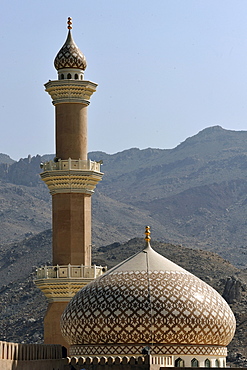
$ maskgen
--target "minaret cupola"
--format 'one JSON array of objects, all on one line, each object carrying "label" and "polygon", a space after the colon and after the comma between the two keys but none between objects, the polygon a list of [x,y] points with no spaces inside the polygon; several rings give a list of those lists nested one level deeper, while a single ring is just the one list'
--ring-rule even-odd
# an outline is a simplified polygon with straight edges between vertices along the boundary
[{"label": "minaret cupola", "polygon": [[64,44],[57,54],[54,61],[54,65],[58,73],[58,79],[60,80],[67,79],[78,80],[83,80],[84,76],[84,72],[87,66],[86,58],[85,57],[76,44],[73,39],[71,30],[72,28],[72,19],[70,16],[68,19],[68,35],[66,40]]}]

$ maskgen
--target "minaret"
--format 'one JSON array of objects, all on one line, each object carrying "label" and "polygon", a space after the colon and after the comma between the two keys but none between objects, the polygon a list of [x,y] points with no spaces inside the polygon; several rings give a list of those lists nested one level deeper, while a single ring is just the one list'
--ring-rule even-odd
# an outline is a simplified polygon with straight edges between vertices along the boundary
[{"label": "minaret", "polygon": [[90,97],[96,90],[97,84],[90,81],[84,81],[84,72],[87,66],[85,57],[76,45],[71,34],[72,25],[71,18],[68,18],[68,35],[65,43],[55,58],[54,65],[58,72],[58,80],[50,81],[44,85],[49,94],[55,107],[56,133],[56,156],[53,161],[42,164],[43,171],[41,177],[48,187],[52,196],[53,257],[53,266],[46,266],[39,269],[37,273],[36,285],[41,289],[48,299],[49,303],[44,322],[44,343],[67,345],[62,337],[60,329],[60,317],[68,302],[78,290],[96,277],[103,273],[104,269],[100,266],[91,266],[91,196],[97,184],[101,179],[103,175],[100,171],[100,163],[87,160],[87,108],[90,102]]}]

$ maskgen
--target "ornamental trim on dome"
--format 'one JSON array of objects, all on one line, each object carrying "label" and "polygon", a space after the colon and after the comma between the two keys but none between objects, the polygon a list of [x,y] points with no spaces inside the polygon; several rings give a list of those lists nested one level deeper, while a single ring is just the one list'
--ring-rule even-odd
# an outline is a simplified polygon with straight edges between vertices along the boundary
[{"label": "ornamental trim on dome", "polygon": [[[116,345],[72,345],[70,348],[70,355],[73,356],[128,356],[134,356],[138,355],[142,352],[143,348],[143,344],[139,344],[135,345],[132,344],[128,345],[127,344],[121,345],[120,344]],[[174,355],[215,356],[227,356],[227,348],[219,346],[192,345],[178,345],[174,344],[168,345],[159,344],[150,345],[152,355]]]},{"label": "ornamental trim on dome", "polygon": [[54,61],[54,65],[57,70],[59,70],[65,68],[75,68],[80,69],[84,71],[86,69],[87,65],[86,59],[84,55],[80,50],[74,41],[71,33],[72,25],[71,19],[69,16],[68,21],[68,35],[66,40],[64,44],[57,54]]}]

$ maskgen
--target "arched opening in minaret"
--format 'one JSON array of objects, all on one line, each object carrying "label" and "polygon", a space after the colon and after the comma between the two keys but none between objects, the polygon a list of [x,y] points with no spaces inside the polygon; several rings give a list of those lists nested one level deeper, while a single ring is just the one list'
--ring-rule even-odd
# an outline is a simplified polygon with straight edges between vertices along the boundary
[{"label": "arched opening in minaret", "polygon": [[75,79],[78,79],[78,74],[75,74]]},{"label": "arched opening in minaret", "polygon": [[67,79],[71,79],[71,74],[69,72],[67,75]]},{"label": "arched opening in minaret", "polygon": [[63,81],[64,78],[64,74],[61,74],[61,78]]}]

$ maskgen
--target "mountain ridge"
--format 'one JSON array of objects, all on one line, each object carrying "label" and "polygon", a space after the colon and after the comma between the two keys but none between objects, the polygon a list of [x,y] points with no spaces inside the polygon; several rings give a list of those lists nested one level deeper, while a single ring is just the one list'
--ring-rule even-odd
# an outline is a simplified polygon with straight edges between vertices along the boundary
[{"label": "mountain ridge", "polygon": [[[126,241],[133,237],[139,237],[144,224],[151,224],[155,239],[197,248],[216,251],[236,265],[244,267],[247,263],[247,255],[243,254],[247,243],[246,219],[247,209],[247,148],[246,144],[247,132],[226,130],[217,125],[203,130],[172,149],[142,149],[134,148],[113,154],[98,152],[88,153],[92,160],[103,160],[102,170],[104,174],[103,179],[98,185],[92,198],[93,208],[93,244],[99,245]],[[0,236],[0,244],[17,241],[30,232],[34,234],[51,227],[51,198],[47,188],[40,178],[40,163],[51,159],[55,156],[47,154],[43,156],[27,157],[11,164],[0,164],[0,217],[4,231]]]}]

